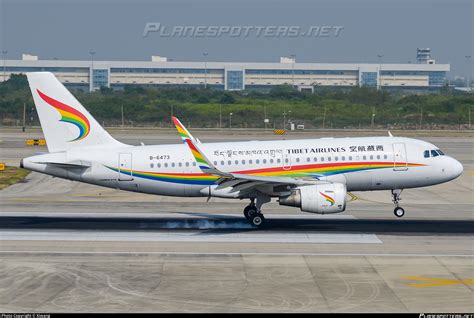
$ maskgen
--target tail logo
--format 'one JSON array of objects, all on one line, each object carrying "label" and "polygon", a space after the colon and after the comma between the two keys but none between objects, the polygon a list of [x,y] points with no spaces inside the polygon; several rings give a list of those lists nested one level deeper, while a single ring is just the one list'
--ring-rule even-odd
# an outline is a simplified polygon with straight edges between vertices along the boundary
[{"label": "tail logo", "polygon": [[37,89],[37,92],[41,99],[54,108],[60,113],[61,117],[60,121],[75,125],[79,130],[79,135],[74,139],[69,141],[76,141],[84,139],[89,134],[90,130],[90,123],[88,119],[81,113],[75,109],[63,103],[48,96]]},{"label": "tail logo", "polygon": [[321,192],[320,193],[326,200],[326,201],[330,203],[330,206],[333,206],[335,204],[335,200],[331,197]]}]

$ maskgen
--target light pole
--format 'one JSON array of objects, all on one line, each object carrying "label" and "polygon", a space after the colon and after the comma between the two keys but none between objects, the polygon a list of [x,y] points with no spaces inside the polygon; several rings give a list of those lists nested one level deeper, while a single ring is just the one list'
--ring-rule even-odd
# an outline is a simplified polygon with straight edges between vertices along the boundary
[{"label": "light pole", "polygon": [[371,127],[373,130],[374,126],[375,115],[376,117],[375,112],[375,107],[373,107],[372,110],[371,123]]},{"label": "light pole", "polygon": [[91,61],[90,78],[90,91],[93,91],[94,86],[93,79],[94,60],[94,56],[96,52],[94,51],[89,51],[89,53],[91,57]]},{"label": "light pole", "polygon": [[207,59],[208,53],[206,52],[203,53],[204,58],[205,70],[204,87],[206,90],[207,86]]},{"label": "light pole", "polygon": [[380,89],[381,87],[381,69],[382,57],[385,55],[379,54],[377,56],[379,59],[379,70],[378,75],[377,88]]},{"label": "light pole", "polygon": [[232,117],[233,113],[229,113],[229,129],[233,128],[232,127]]},{"label": "light pole", "polygon": [[222,129],[222,104],[219,104],[219,129]]},{"label": "light pole", "polygon": [[466,84],[469,91],[471,87],[470,84],[471,70],[472,66],[470,62],[471,56],[472,55],[466,55],[465,57],[467,61],[468,68],[467,71],[468,71],[467,76],[467,82]]},{"label": "light pole", "polygon": [[2,50],[3,60],[3,82],[7,81],[6,80],[6,54],[9,52],[6,50]]},{"label": "light pole", "polygon": [[292,85],[294,89],[295,84],[294,77],[294,72],[295,60],[296,56],[295,54],[291,54],[290,56],[292,59]]}]

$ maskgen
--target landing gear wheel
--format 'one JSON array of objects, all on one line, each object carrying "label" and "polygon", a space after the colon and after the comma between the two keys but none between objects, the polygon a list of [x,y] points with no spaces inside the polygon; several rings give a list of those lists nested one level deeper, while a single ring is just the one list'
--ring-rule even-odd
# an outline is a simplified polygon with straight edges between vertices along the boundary
[{"label": "landing gear wheel", "polygon": [[403,217],[405,213],[404,209],[400,207],[396,207],[394,210],[394,215],[400,218],[401,217]]},{"label": "landing gear wheel", "polygon": [[243,212],[246,219],[250,221],[251,216],[257,214],[258,212],[255,206],[253,205],[249,205],[245,207],[244,212]]},{"label": "landing gear wheel", "polygon": [[259,213],[258,213],[250,216],[250,220],[249,220],[251,224],[259,228],[263,227],[264,223],[265,223],[265,219],[263,214]]}]

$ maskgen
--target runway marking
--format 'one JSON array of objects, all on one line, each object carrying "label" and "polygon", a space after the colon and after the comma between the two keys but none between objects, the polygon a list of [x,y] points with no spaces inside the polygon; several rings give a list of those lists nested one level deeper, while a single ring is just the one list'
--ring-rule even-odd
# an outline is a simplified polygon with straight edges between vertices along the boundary
[{"label": "runway marking", "polygon": [[108,231],[104,232],[87,230],[83,231],[67,230],[50,231],[38,230],[0,230],[0,241],[102,241],[125,242],[215,242],[238,243],[308,243],[367,244],[380,244],[383,242],[374,234],[330,234],[310,233],[284,234],[278,233],[252,232],[228,233],[224,232],[214,233],[195,231],[183,231],[175,232],[171,231],[161,232],[141,232],[119,231]]},{"label": "runway marking", "polygon": [[451,279],[438,278],[428,277],[410,276],[402,277],[405,280],[420,281],[415,283],[405,283],[405,285],[412,287],[419,288],[436,287],[452,285],[461,285],[459,284],[474,285],[474,279],[467,280]]},{"label": "runway marking", "polygon": [[269,256],[344,256],[367,257],[449,257],[472,258],[474,257],[474,255],[468,254],[402,254],[398,253],[394,254],[380,253],[304,253],[266,252],[184,252],[152,251],[62,251],[40,250],[31,251],[29,250],[20,251],[16,250],[0,250],[0,254],[43,254],[86,255],[132,255],[136,256],[159,255],[173,255],[196,256],[250,256],[254,255]]},{"label": "runway marking", "polygon": [[352,202],[358,200],[359,198],[358,196],[350,192],[347,192],[347,194],[352,198],[348,201],[346,202]]}]

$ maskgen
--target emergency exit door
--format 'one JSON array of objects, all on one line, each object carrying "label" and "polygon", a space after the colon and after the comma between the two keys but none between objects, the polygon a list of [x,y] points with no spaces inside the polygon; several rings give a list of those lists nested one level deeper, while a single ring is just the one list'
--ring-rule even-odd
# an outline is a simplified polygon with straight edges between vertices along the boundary
[{"label": "emergency exit door", "polygon": [[404,171],[408,170],[407,164],[407,160],[406,147],[404,143],[394,143],[393,146],[394,162],[394,166],[393,170],[398,171]]},{"label": "emergency exit door", "polygon": [[118,180],[121,181],[129,181],[133,180],[132,161],[132,154],[130,153],[120,153],[119,156],[119,171]]}]

